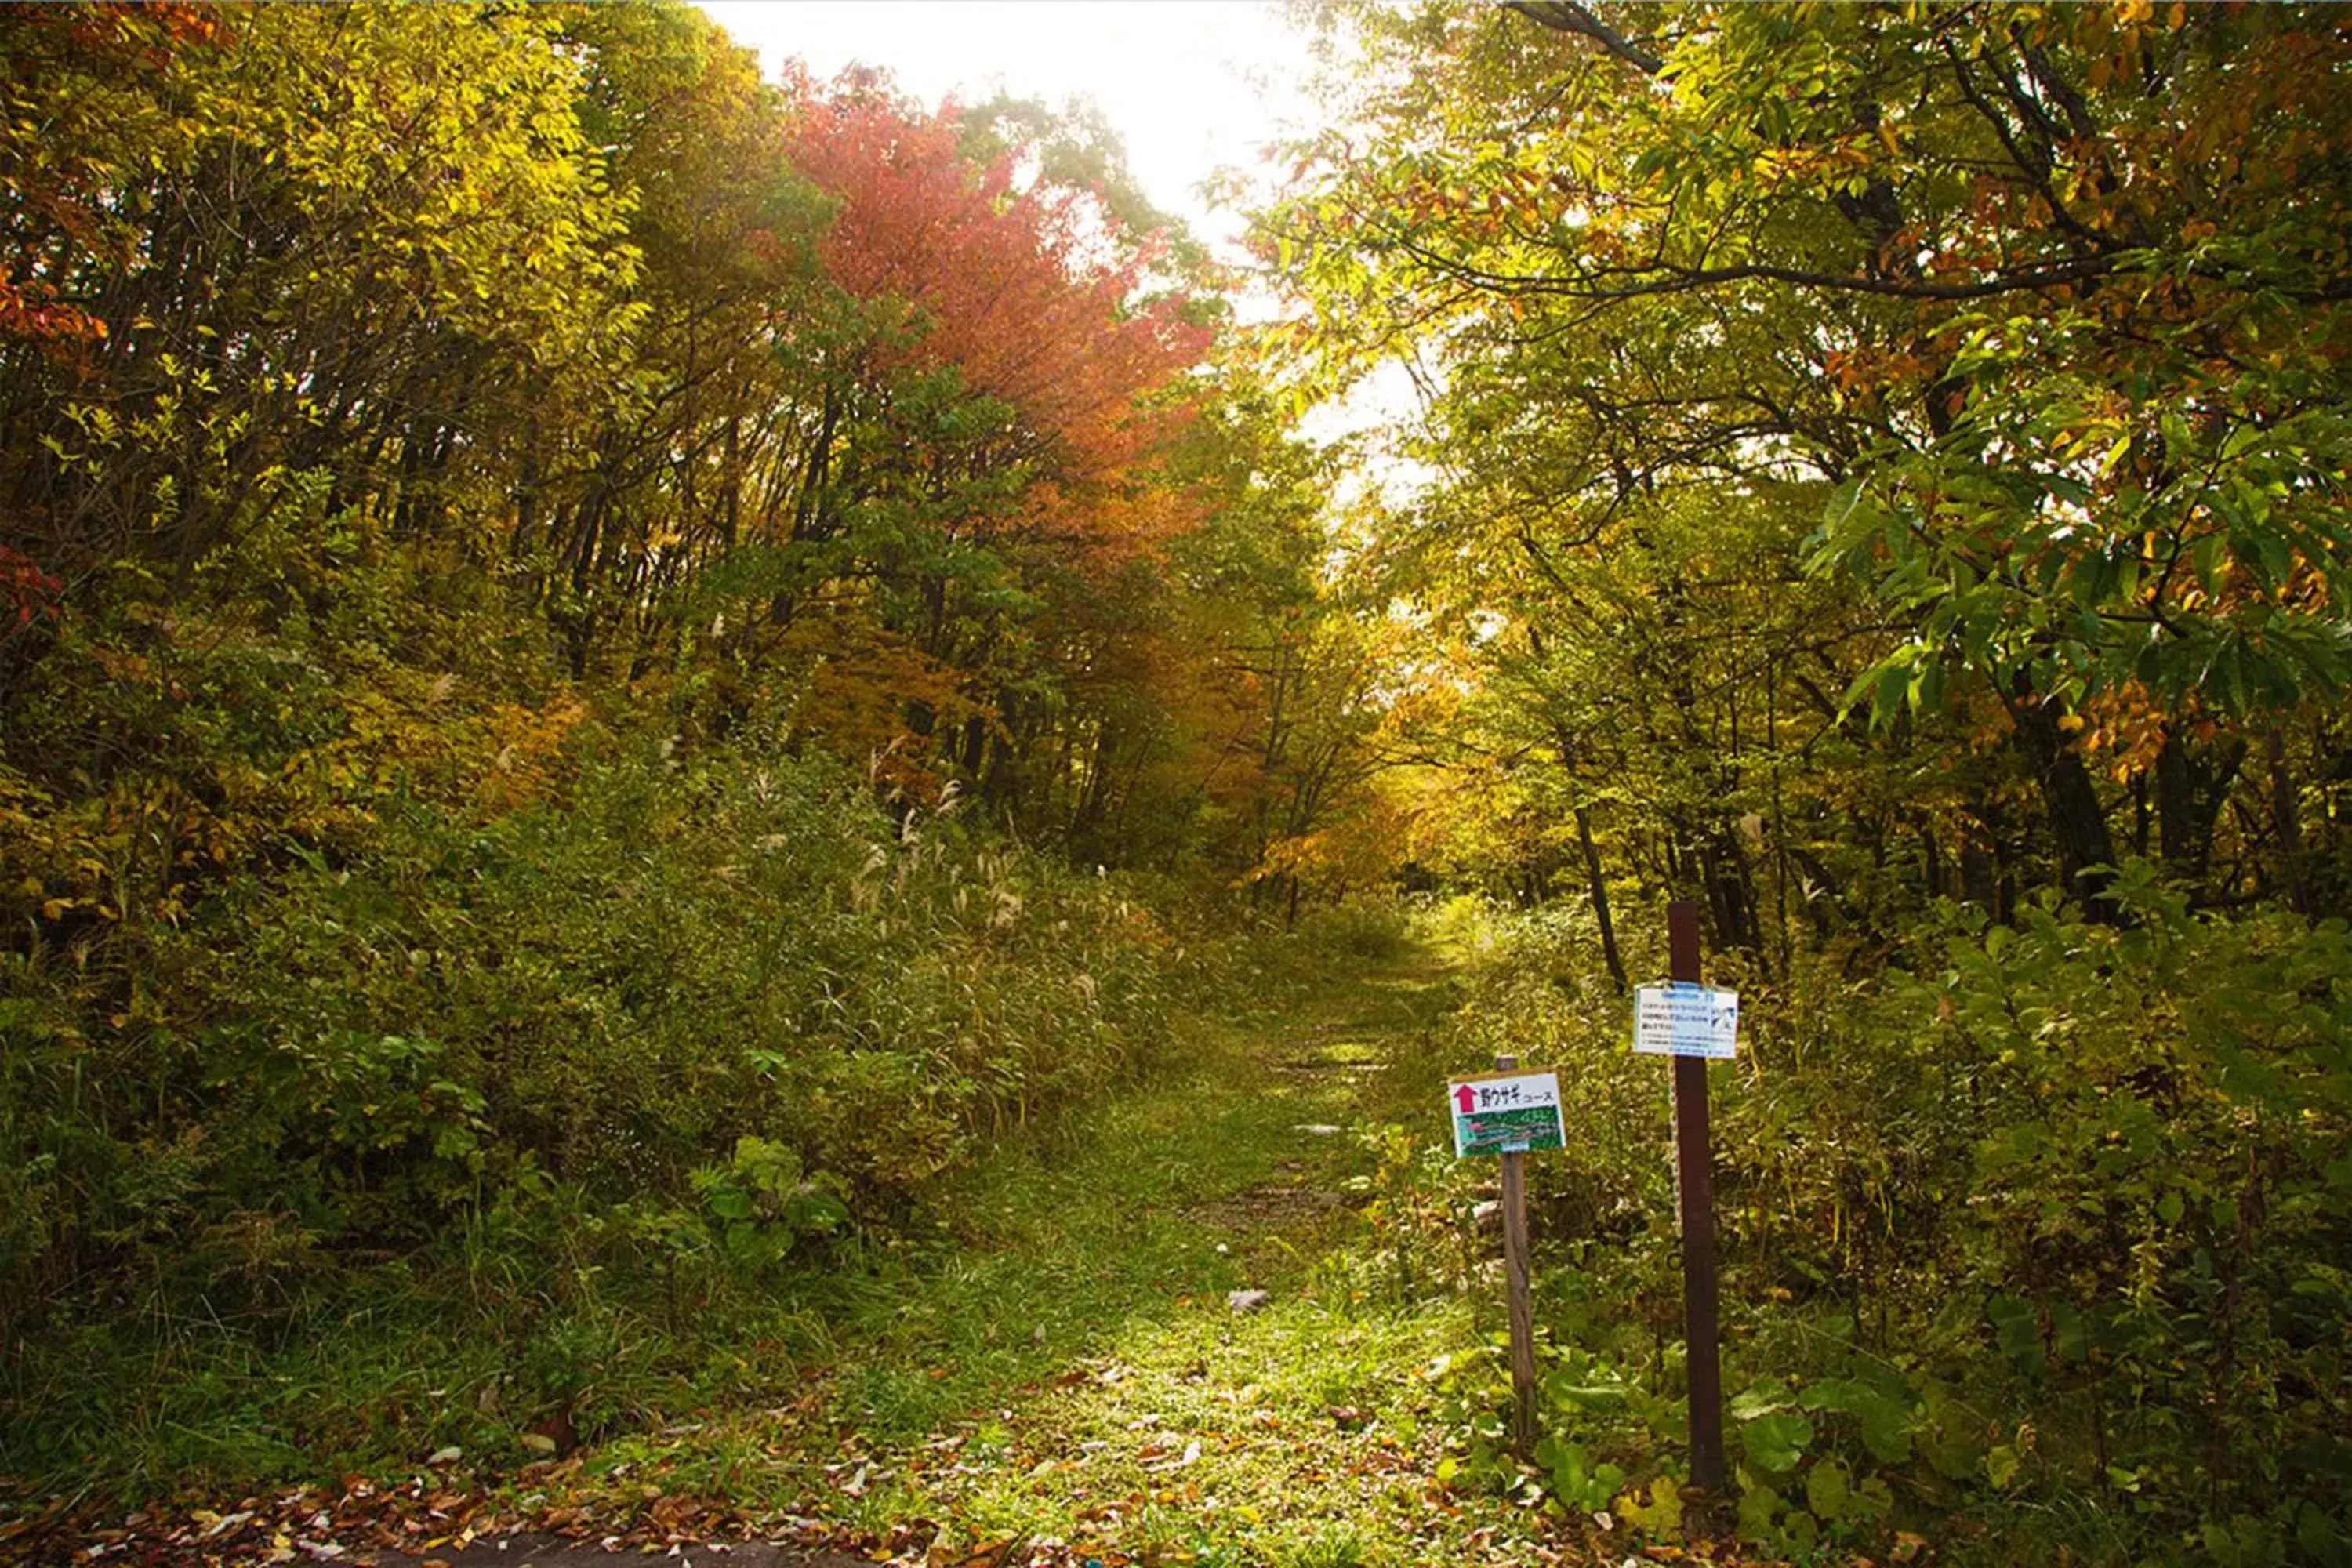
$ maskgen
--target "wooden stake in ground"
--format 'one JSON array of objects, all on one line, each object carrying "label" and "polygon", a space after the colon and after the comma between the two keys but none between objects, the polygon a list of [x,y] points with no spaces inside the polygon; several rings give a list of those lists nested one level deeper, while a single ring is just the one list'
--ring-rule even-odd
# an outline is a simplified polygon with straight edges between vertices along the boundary
[{"label": "wooden stake in ground", "polygon": [[[1535,1368],[1532,1332],[1532,1310],[1523,1152],[1508,1149],[1501,1154],[1501,1188],[1514,1400],[1513,1446],[1522,1459],[1531,1459],[1535,1444]],[[1496,1055],[1496,1069],[1507,1072],[1517,1067],[1516,1055]]]},{"label": "wooden stake in ground", "polygon": [[[1686,1361],[1692,1482],[1710,1494],[1721,1494],[1725,1481],[1715,1226],[1706,1057],[1677,1055],[1673,1058],[1673,1101],[1675,1130],[1677,1210],[1684,1267]],[[1696,906],[1686,900],[1668,903],[1671,979],[1698,984],[1701,968]]]},{"label": "wooden stake in ground", "polygon": [[1531,1458],[1536,1442],[1533,1330],[1524,1160],[1528,1152],[1565,1147],[1565,1128],[1557,1071],[1548,1069],[1520,1071],[1517,1055],[1497,1055],[1496,1073],[1450,1082],[1447,1089],[1457,1157],[1499,1154],[1515,1409],[1513,1446],[1522,1458]]}]

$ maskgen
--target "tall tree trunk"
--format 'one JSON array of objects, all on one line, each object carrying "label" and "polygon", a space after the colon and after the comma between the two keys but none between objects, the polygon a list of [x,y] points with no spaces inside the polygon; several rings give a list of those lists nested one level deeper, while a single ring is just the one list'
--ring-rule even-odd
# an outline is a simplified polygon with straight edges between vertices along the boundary
[{"label": "tall tree trunk", "polygon": [[1599,930],[1604,963],[1616,990],[1622,995],[1630,988],[1628,976],[1618,947],[1605,877],[1591,826],[1587,808],[1579,804],[1573,815],[1588,879],[1588,890]]},{"label": "tall tree trunk", "polygon": [[[1618,946],[1607,886],[1587,806],[1580,802],[1572,811],[1587,877],[1588,891],[1601,936],[1604,963],[1620,995],[1629,989],[1629,981]],[[1564,725],[1554,721],[1554,734],[1560,764],[1572,777],[1578,754],[1577,744]]]},{"label": "tall tree trunk", "polygon": [[2210,865],[2215,826],[2247,752],[2244,742],[2234,740],[2199,754],[2177,733],[2168,733],[2155,761],[2155,801],[2158,849],[2171,874],[2202,885]]},{"label": "tall tree trunk", "polygon": [[1994,857],[1972,832],[1962,838],[1959,854],[1962,897],[1990,912],[1996,909],[1999,903]]},{"label": "tall tree trunk", "polygon": [[1757,902],[1746,857],[1732,828],[1713,828],[1698,856],[1704,889],[1713,918],[1717,950],[1739,950],[1752,952],[1761,963],[1765,958],[1756,918]]},{"label": "tall tree trunk", "polygon": [[2007,701],[2015,736],[2036,780],[2059,858],[2062,886],[2067,896],[2080,900],[2092,918],[2112,923],[2119,913],[2107,893],[2113,880],[2114,848],[2106,818],[2090,774],[2059,723],[2061,715],[2048,699],[2034,690],[2026,670],[2013,675]]},{"label": "tall tree trunk", "polygon": [[2292,908],[2307,916],[2313,912],[2313,903],[2305,868],[2298,790],[2290,767],[2281,730],[2274,723],[2266,730],[2265,743],[2271,795],[2273,824],[2279,847],[2280,863]]}]

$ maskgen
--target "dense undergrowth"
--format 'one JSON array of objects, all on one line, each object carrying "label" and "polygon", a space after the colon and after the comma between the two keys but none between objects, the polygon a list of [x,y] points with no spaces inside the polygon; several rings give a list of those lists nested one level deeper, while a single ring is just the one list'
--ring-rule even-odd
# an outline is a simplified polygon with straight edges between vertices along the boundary
[{"label": "dense undergrowth", "polygon": [[524,1458],[793,1376],[793,1303],[915,1224],[927,1188],[1012,1131],[1169,1054],[1168,1021],[1204,976],[1176,893],[1097,870],[1207,860],[1230,882],[1284,826],[1272,755],[1226,766],[1226,741],[1256,728],[1255,689],[1223,655],[1257,632],[1229,594],[1196,628],[1179,567],[1277,607],[1315,599],[1305,513],[1283,493],[1280,431],[1207,396],[1213,299],[1192,296],[1108,143],[1067,174],[1072,127],[1044,110],[929,109],[873,79],[776,81],[688,6],[546,8],[61,5],[0,24],[0,1476],[130,1494],[306,1473],[463,1446]]},{"label": "dense undergrowth", "polygon": [[[507,686],[430,675],[432,646],[496,629],[463,604],[465,576],[425,581],[400,556],[306,576],[300,551],[268,574],[238,562],[234,582],[307,586],[301,613],[233,588],[165,610],[132,584],[107,615],[68,621],[50,658],[116,679],[56,683],[16,703],[1,809],[10,921],[33,938],[0,955],[0,1370],[8,1474],[137,1489],[275,1473],[538,1428],[565,1445],[729,1387],[728,1331],[905,1221],[926,1184],[1015,1127],[1166,1055],[1171,1008],[1204,977],[1205,944],[1186,945],[1119,880],[1075,870],[941,805],[881,799],[867,780],[747,712],[724,738],[679,731],[659,701],[591,703],[509,649]],[[79,757],[71,795],[40,787],[27,768]]]},{"label": "dense undergrowth", "polygon": [[1139,1069],[1165,1047],[1165,1011],[1181,973],[1160,924],[1110,885],[1062,870],[933,817],[893,823],[822,764],[741,749],[680,767],[643,748],[583,767],[575,802],[473,825],[412,805],[391,816],[374,850],[339,866],[306,857],[264,884],[224,889],[153,939],[152,972],[175,976],[138,1021],[110,1019],[69,954],[16,967],[10,1020],[37,1047],[12,1057],[7,1092],[10,1470],[158,1483],[315,1468],[325,1457],[379,1458],[538,1426],[565,1445],[728,1390],[730,1332],[901,1223],[925,1182],[1071,1095]]},{"label": "dense undergrowth", "polygon": [[[2004,927],[1952,908],[1879,973],[1856,980],[1835,955],[1816,956],[1773,986],[1718,958],[1715,978],[1743,988],[1743,1055],[1713,1073],[1729,1424],[1741,1536],[1799,1561],[1933,1541],[1948,1558],[2251,1563],[2347,1562],[2346,1250],[2352,1242],[2352,1167],[2342,1155],[2352,1096],[2346,930],[2283,914],[2200,916],[2158,885],[2126,870],[2130,921],[2112,926],[2035,906]],[[1671,1533],[1684,1478],[1680,1269],[1662,1064],[1625,1054],[1626,1006],[1592,960],[1592,935],[1570,910],[1496,918],[1462,901],[1439,915],[1476,962],[1469,1001],[1409,1073],[1474,1070],[1497,1049],[1560,1063],[1570,1136],[1565,1152],[1531,1160],[1544,1360],[1544,1484],[1570,1510],[1609,1510]],[[1467,1173],[1443,1150],[1399,1145],[1387,1180],[1419,1195],[1413,1245],[1436,1264],[1454,1257]],[[1471,1472],[1511,1481],[1496,1363],[1474,1355],[1458,1371]],[[1636,973],[1664,968],[1636,942]]]}]

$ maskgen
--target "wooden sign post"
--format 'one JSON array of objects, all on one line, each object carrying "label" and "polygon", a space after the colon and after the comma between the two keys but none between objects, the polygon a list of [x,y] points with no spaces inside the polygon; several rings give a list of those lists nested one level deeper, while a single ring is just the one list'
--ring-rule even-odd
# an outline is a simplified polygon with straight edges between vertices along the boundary
[{"label": "wooden sign post", "polygon": [[1499,1154],[1514,1401],[1513,1447],[1522,1458],[1531,1458],[1535,1445],[1535,1367],[1524,1162],[1527,1151],[1564,1148],[1564,1124],[1556,1071],[1519,1071],[1516,1055],[1497,1055],[1494,1075],[1454,1081],[1447,1087],[1458,1157],[1489,1153]]},{"label": "wooden sign post", "polygon": [[1677,1208],[1684,1272],[1686,1363],[1692,1482],[1710,1494],[1721,1494],[1725,1479],[1714,1202],[1706,1070],[1709,1058],[1730,1059],[1736,1053],[1738,994],[1701,984],[1697,910],[1690,900],[1674,900],[1668,906],[1671,983],[1637,989],[1634,1049],[1672,1056]]},{"label": "wooden sign post", "polygon": [[[1536,1378],[1532,1336],[1532,1306],[1523,1152],[1511,1148],[1501,1154],[1501,1181],[1514,1408],[1514,1448],[1522,1458],[1532,1458],[1536,1441],[1534,1400]],[[1517,1067],[1516,1056],[1497,1055],[1496,1061],[1497,1071],[1507,1071]]]}]

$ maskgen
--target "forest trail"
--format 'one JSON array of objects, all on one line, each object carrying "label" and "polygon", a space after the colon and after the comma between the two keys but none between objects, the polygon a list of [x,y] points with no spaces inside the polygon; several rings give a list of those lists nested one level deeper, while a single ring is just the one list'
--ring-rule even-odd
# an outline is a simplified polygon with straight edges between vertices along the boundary
[{"label": "forest trail", "polygon": [[[1351,1564],[1547,1561],[1544,1521],[1504,1497],[1447,1489],[1438,1472],[1462,1426],[1428,1369],[1500,1329],[1497,1303],[1409,1276],[1428,1263],[1396,1248],[1392,1215],[1429,1170],[1401,1126],[1440,1101],[1400,1063],[1459,1002],[1447,963],[1417,947],[1348,973],[1234,998],[1226,1015],[1184,1020],[1169,1065],[1075,1114],[1028,1131],[939,1196],[932,1231],[872,1259],[845,1308],[808,1327],[823,1354],[800,1357],[798,1398],[607,1439],[478,1493],[328,1506],[312,1535],[341,1562],[580,1568],[618,1552],[766,1568],[886,1561],[921,1565]],[[270,1527],[270,1505],[246,1500],[252,1520],[146,1562],[232,1563],[299,1562],[310,1537]],[[754,1373],[770,1391],[793,1378],[770,1363]],[[302,1500],[275,1510],[298,1521],[314,1505]],[[746,1345],[746,1362],[792,1352]]]},{"label": "forest trail", "polygon": [[1421,1560],[1412,1542],[1450,1515],[1430,1502],[1446,1427],[1432,1421],[1428,1363],[1472,1338],[1469,1304],[1454,1294],[1417,1302],[1382,1270],[1377,1253],[1399,1168],[1381,1163],[1382,1131],[1411,1111],[1396,1064],[1455,1003],[1446,964],[1418,948],[1305,988],[1278,1012],[1238,997],[1234,1017],[1196,1021],[1180,1068],[1010,1151],[949,1196],[946,1232],[911,1263],[905,1285],[874,1304],[810,1400],[821,1420],[769,1436],[772,1453],[814,1466],[843,1514],[931,1562],[1365,1562]]}]

